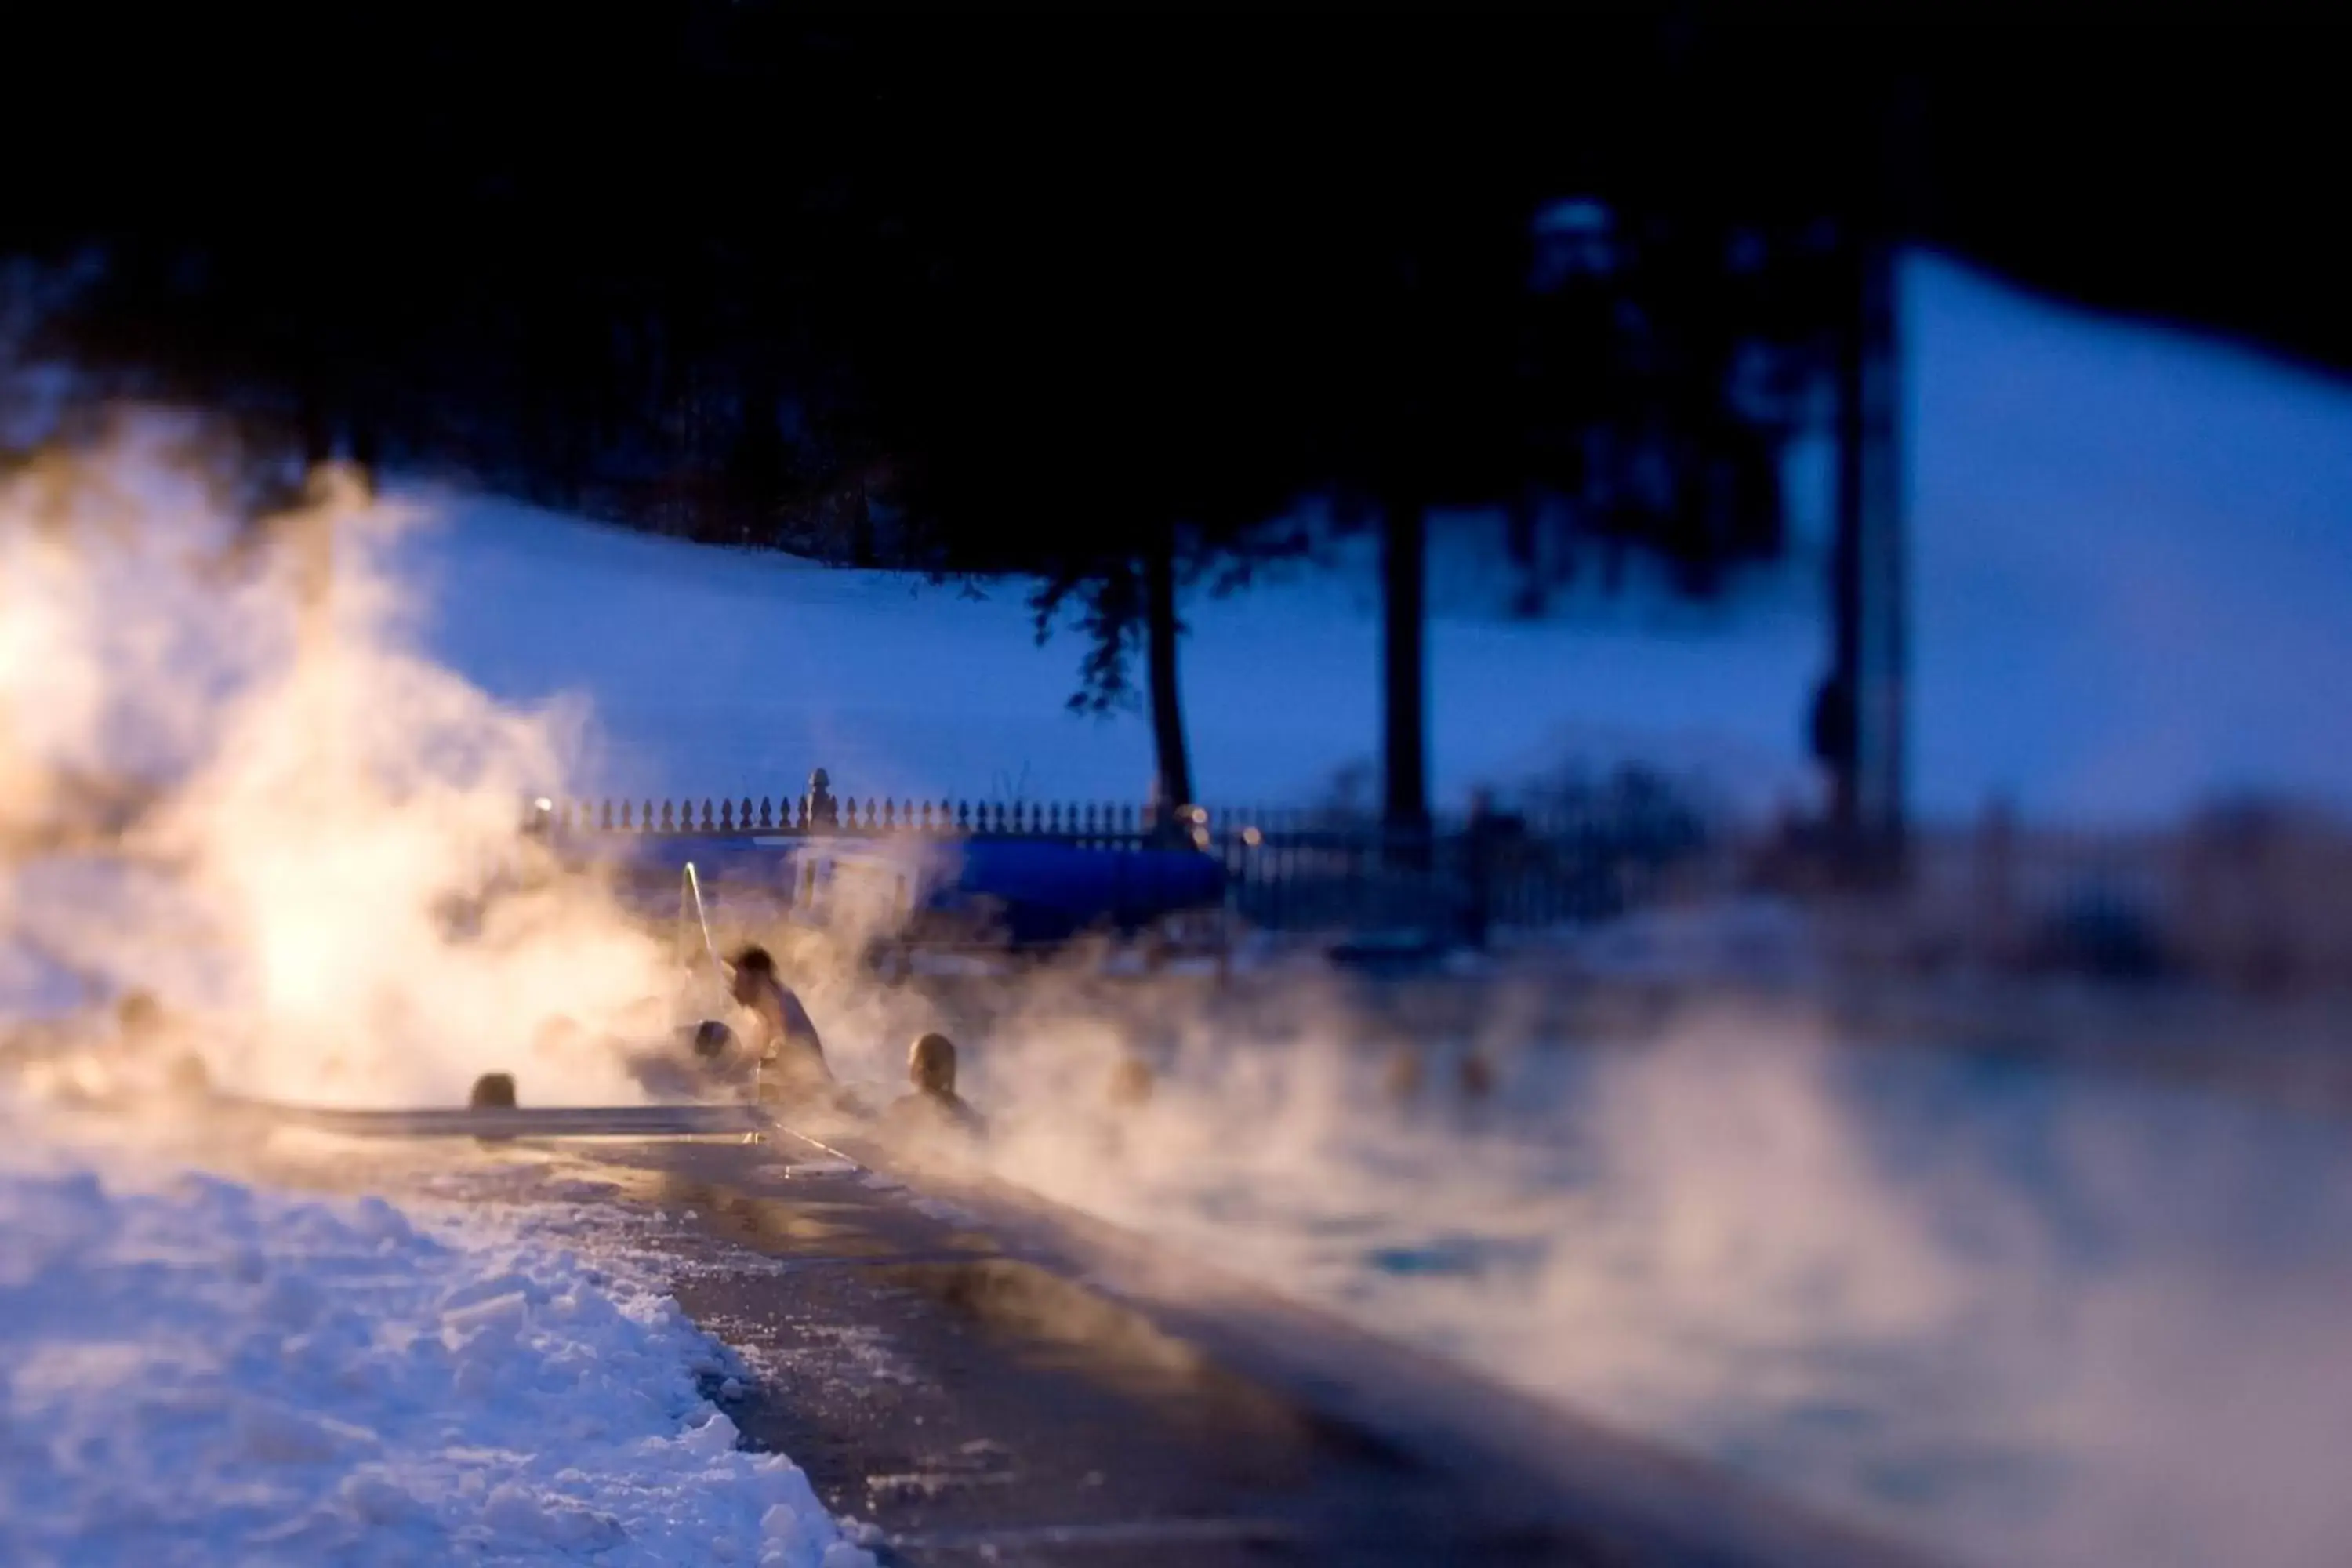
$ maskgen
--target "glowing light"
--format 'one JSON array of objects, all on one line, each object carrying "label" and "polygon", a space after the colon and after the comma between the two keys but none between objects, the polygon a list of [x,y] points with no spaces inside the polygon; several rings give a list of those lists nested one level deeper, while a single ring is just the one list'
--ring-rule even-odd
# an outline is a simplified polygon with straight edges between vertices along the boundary
[{"label": "glowing light", "polygon": [[[554,801],[529,785],[562,777],[562,734],[537,714],[509,710],[404,641],[412,595],[388,548],[407,517],[341,483],[321,486],[307,514],[258,545],[179,466],[182,447],[160,424],[132,422],[112,446],[55,459],[38,489],[20,477],[0,485],[0,839],[37,844],[72,830],[120,862],[89,898],[27,900],[37,860],[0,855],[0,929],[20,926],[68,963],[119,989],[150,988],[180,1012],[214,1082],[290,1098],[455,1104],[489,1055],[521,1049],[559,1024],[597,1035],[635,1029],[633,1010],[668,984],[661,950],[597,882],[511,885],[499,875],[515,854],[515,802],[530,801],[535,834],[551,826]],[[613,1054],[596,1051],[531,1080],[541,1102],[634,1100],[643,1092]],[[134,824],[100,835],[84,824],[75,779],[134,777],[148,786]],[[332,577],[320,582],[319,543],[332,538]]]}]

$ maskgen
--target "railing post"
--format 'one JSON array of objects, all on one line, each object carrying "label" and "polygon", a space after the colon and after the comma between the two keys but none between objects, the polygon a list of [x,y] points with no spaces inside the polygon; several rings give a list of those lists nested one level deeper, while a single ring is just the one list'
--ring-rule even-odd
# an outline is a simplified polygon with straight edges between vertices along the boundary
[{"label": "railing post", "polygon": [[2016,820],[2008,802],[1997,797],[1988,802],[1975,836],[1976,940],[1978,960],[2000,967],[2016,958],[2017,894],[2015,884]]}]

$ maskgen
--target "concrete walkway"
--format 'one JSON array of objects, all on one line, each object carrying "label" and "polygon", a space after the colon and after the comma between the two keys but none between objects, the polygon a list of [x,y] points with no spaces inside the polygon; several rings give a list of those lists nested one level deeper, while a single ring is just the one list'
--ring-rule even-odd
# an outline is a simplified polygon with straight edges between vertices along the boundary
[{"label": "concrete walkway", "polygon": [[906,1563],[1232,1564],[1284,1563],[1621,1565],[1654,1563],[1870,1568],[1912,1561],[1412,1352],[1163,1257],[1117,1233],[985,1183],[929,1178],[919,1192],[877,1172],[871,1150],[827,1150],[783,1134],[765,1145],[690,1141],[551,1145],[560,1180],[609,1184],[629,1204],[668,1216],[652,1244],[672,1258],[677,1300],[759,1371],[759,1384],[729,1406],[750,1441],[791,1454],[834,1510],[878,1526],[887,1560]]}]

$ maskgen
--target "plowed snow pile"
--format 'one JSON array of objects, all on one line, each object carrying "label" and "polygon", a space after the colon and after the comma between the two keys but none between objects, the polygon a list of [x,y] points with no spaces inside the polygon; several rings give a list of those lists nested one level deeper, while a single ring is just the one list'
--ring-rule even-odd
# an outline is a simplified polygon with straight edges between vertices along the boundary
[{"label": "plowed snow pile", "polygon": [[149,1168],[45,1142],[0,1106],[0,1562],[16,1564],[535,1562],[761,1563],[779,1568],[869,1568],[786,1458],[740,1451],[733,1423],[698,1393],[698,1377],[730,1371],[728,1355],[647,1283],[539,1240],[374,1199],[317,1201],[184,1171]]}]

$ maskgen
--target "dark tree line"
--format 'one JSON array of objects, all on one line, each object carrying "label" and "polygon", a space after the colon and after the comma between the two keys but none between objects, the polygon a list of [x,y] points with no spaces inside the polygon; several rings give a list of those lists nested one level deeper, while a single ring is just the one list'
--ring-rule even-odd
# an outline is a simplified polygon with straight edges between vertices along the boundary
[{"label": "dark tree line", "polygon": [[[58,100],[16,99],[11,145],[33,148],[5,216],[11,248],[55,258],[102,247],[106,271],[56,323],[58,342],[134,384],[235,410],[266,447],[457,468],[522,496],[698,538],[1037,580],[1040,621],[1075,607],[1091,637],[1081,701],[1126,700],[1139,655],[1166,801],[1192,799],[1177,675],[1179,589],[1240,577],[1294,549],[1302,500],[1379,537],[1384,564],[1387,807],[1401,827],[1425,821],[1423,561],[1433,511],[1501,507],[1536,591],[1543,561],[1654,555],[1694,595],[1781,548],[1780,451],[1833,386],[1864,256],[1909,232],[2066,270],[2066,257],[2033,248],[2033,225],[2070,194],[2035,184],[2025,132],[2000,130],[2018,210],[1989,199],[1971,139],[2000,116],[1978,101],[2008,68],[1989,35],[1780,26],[1696,11],[1556,16],[1528,9],[1196,12],[1087,8],[971,12],[784,5],[777,0],[637,0],[599,8],[350,5],[246,28],[225,11],[185,12],[123,31],[75,9],[9,24],[17,58],[51,62]],[[2027,59],[2040,112],[2054,117],[2060,58],[2100,64],[2079,39]]]}]

